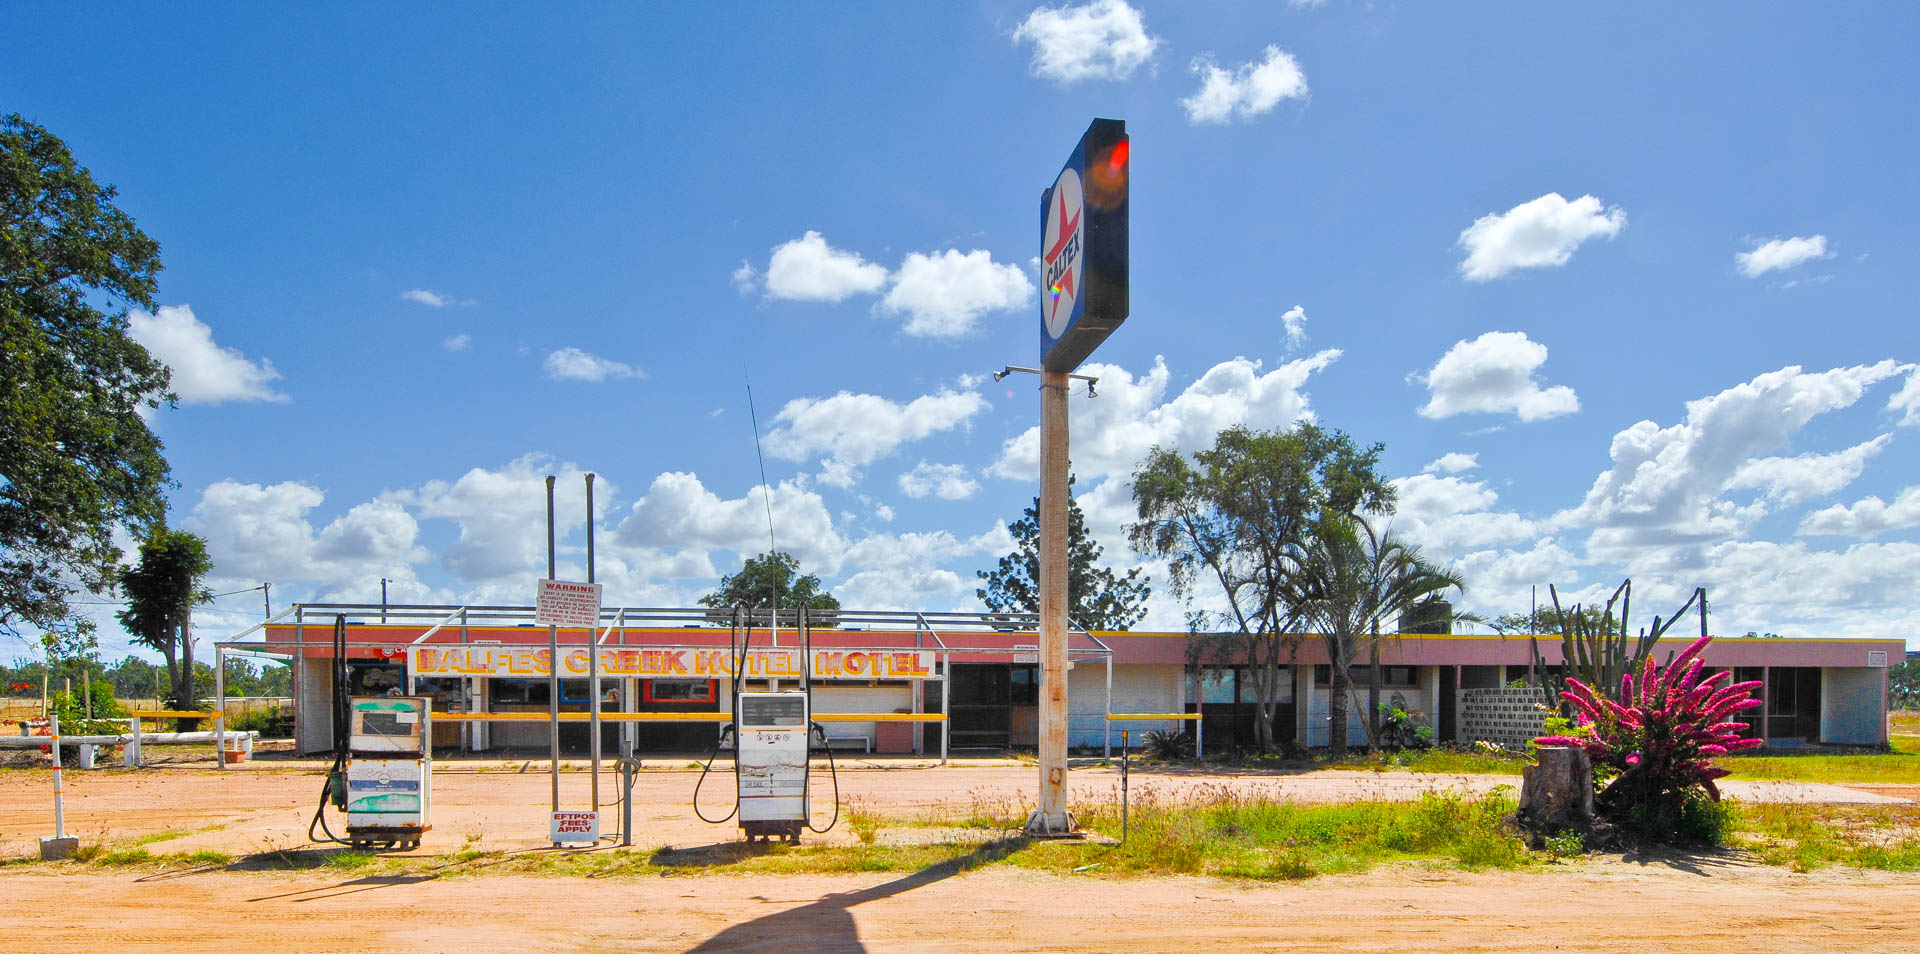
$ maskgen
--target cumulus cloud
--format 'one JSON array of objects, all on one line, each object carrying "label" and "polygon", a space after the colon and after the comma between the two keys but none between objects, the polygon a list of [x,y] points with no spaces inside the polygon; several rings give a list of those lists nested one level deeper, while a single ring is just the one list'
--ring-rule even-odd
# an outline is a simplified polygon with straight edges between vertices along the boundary
[{"label": "cumulus cloud", "polygon": [[427,289],[411,289],[402,292],[399,298],[434,308],[440,308],[457,305],[464,306],[476,304],[473,299],[463,299],[456,296]]},{"label": "cumulus cloud", "polygon": [[731,273],[730,279],[738,291],[743,295],[750,295],[758,290],[759,273],[755,267],[744,259],[738,268]]},{"label": "cumulus cloud", "polygon": [[227,480],[217,481],[205,489],[183,526],[205,538],[219,578],[242,580],[299,581],[336,581],[367,575],[412,578],[411,565],[427,558],[426,550],[417,545],[419,525],[397,501],[381,499],[359,503],[315,533],[307,515],[326,498],[320,489],[294,481],[265,485]]},{"label": "cumulus cloud", "polygon": [[[1256,428],[1286,427],[1314,417],[1302,388],[1311,375],[1327,367],[1342,354],[1330,348],[1262,373],[1262,362],[1239,357],[1216,364],[1175,397],[1163,402],[1172,377],[1161,356],[1146,375],[1137,378],[1120,366],[1098,363],[1086,365],[1080,371],[1100,378],[1097,398],[1088,399],[1084,391],[1075,391],[1070,399],[1072,457],[1075,471],[1085,478],[1097,475],[1129,476],[1154,445],[1191,452],[1210,445],[1219,431],[1238,424]],[[1039,430],[1036,426],[1005,442],[990,471],[1000,477],[1023,480],[1037,479],[1039,470]]]},{"label": "cumulus cloud", "polygon": [[1907,377],[1903,387],[1891,397],[1887,406],[1888,411],[1900,413],[1899,426],[1911,426],[1920,425],[1920,366],[1909,365],[1906,369]]},{"label": "cumulus cloud", "polygon": [[457,352],[467,350],[470,346],[472,338],[468,333],[458,333],[443,340],[442,345],[447,350]]},{"label": "cumulus cloud", "polygon": [[1478,466],[1477,454],[1451,452],[1427,464],[1422,471],[1426,473],[1458,473],[1473,469]]},{"label": "cumulus cloud", "polygon": [[1033,302],[1034,286],[1017,265],[993,263],[989,252],[977,249],[966,253],[951,249],[931,255],[910,252],[894,275],[889,290],[877,306],[879,310],[907,316],[903,329],[909,335],[942,338],[961,337],[974,329],[981,314],[1018,309]]},{"label": "cumulus cloud", "polygon": [[1805,515],[1798,529],[1798,535],[1839,535],[1870,538],[1892,530],[1920,526],[1920,486],[1909,486],[1900,491],[1891,505],[1877,496],[1867,496],[1850,505],[1837,505]]},{"label": "cumulus cloud", "polygon": [[[1765,499],[1743,507],[1719,496],[1739,475],[1758,484],[1780,478],[1788,489],[1806,477],[1787,478],[1803,464],[1768,464],[1746,471],[1750,458],[1785,445],[1816,416],[1856,404],[1868,387],[1894,376],[1902,367],[1890,361],[1807,374],[1797,365],[1770,372],[1711,396],[1688,402],[1684,421],[1667,427],[1644,420],[1616,433],[1609,451],[1613,466],[1596,478],[1580,505],[1555,516],[1560,524],[1596,527],[1588,551],[1602,555],[1645,544],[1700,542],[1737,536],[1768,509]],[[1869,449],[1855,448],[1855,459],[1871,454]]]},{"label": "cumulus cloud", "polygon": [[[809,230],[801,237],[774,247],[764,278],[765,295],[770,299],[839,303],[854,295],[875,293],[885,285],[888,274],[884,267],[867,261],[856,253],[832,248],[818,231]],[[752,268],[744,263],[734,274],[735,285],[751,290],[755,278]]]},{"label": "cumulus cloud", "polygon": [[771,505],[775,545],[802,561],[803,572],[833,573],[839,569],[847,543],[834,527],[831,516],[820,496],[792,481],[780,483],[769,496],[766,485],[757,485],[738,498],[723,498],[706,488],[698,476],[684,472],[671,472],[658,475],[615,532],[620,546],[702,551],[720,547],[744,556],[760,554],[768,549],[768,509]]},{"label": "cumulus cloud", "polygon": [[1467,550],[1535,538],[1542,531],[1536,522],[1514,513],[1496,511],[1497,494],[1480,481],[1425,473],[1391,480],[1399,498],[1391,526],[1394,532],[1438,554],[1452,554]]},{"label": "cumulus cloud", "polygon": [[1848,485],[1862,473],[1867,463],[1891,442],[1891,435],[1882,435],[1874,439],[1834,453],[1777,457],[1754,458],[1741,465],[1728,482],[1728,488],[1763,487],[1766,498],[1775,508],[1791,506],[1812,498],[1831,494]]},{"label": "cumulus cloud", "polygon": [[903,444],[968,425],[972,417],[987,408],[987,401],[976,392],[943,390],[902,404],[873,394],[857,394],[843,391],[824,399],[802,398],[789,401],[778,414],[765,442],[766,452],[784,460],[803,461],[823,455],[831,473],[839,473],[846,484],[852,483],[848,469],[864,466],[890,453]]},{"label": "cumulus cloud", "polygon": [[1456,342],[1427,372],[1413,376],[1429,388],[1430,399],[1417,413],[1427,418],[1442,419],[1464,413],[1515,413],[1523,422],[1546,419],[1579,411],[1579,402],[1572,388],[1561,385],[1543,389],[1533,375],[1549,356],[1545,345],[1530,340],[1524,332],[1488,332],[1473,340]]},{"label": "cumulus cloud", "polygon": [[1224,124],[1236,119],[1247,120],[1272,111],[1282,100],[1304,98],[1307,94],[1306,78],[1296,59],[1275,45],[1268,45],[1261,61],[1244,63],[1231,70],[1221,68],[1209,53],[1193,60],[1191,71],[1201,77],[1201,86],[1195,93],[1180,101],[1190,122],[1197,124]]},{"label": "cumulus cloud", "polygon": [[1626,225],[1626,214],[1618,207],[1607,208],[1596,197],[1586,194],[1570,202],[1557,193],[1549,193],[1504,212],[1482,216],[1460,233],[1456,244],[1469,252],[1458,268],[1466,279],[1476,281],[1498,278],[1520,268],[1566,265],[1577,247],[1595,237],[1614,238]]},{"label": "cumulus cloud", "polygon": [[979,484],[967,476],[966,467],[956,464],[933,464],[922,459],[911,471],[899,475],[898,484],[902,492],[911,498],[922,499],[931,496],[944,500],[964,500],[974,495],[979,490]]},{"label": "cumulus cloud", "polygon": [[130,335],[172,371],[171,388],[185,405],[214,405],[232,402],[287,402],[289,397],[272,389],[271,382],[281,377],[267,358],[253,363],[237,350],[220,346],[213,339],[211,329],[195,316],[189,305],[160,306],[154,314],[135,309],[128,313]]},{"label": "cumulus cloud", "polygon": [[598,382],[609,379],[644,378],[645,374],[639,369],[615,360],[600,357],[573,347],[565,347],[551,352],[542,364],[548,376],[555,380],[593,382]]},{"label": "cumulus cloud", "polygon": [[1011,35],[1014,43],[1031,42],[1034,48],[1030,67],[1033,75],[1068,84],[1089,79],[1127,79],[1141,66],[1149,62],[1160,41],[1147,33],[1141,13],[1122,0],[1098,0],[1081,6],[1037,7]]},{"label": "cumulus cloud", "polygon": [[[459,525],[459,538],[441,552],[441,564],[462,581],[475,584],[499,583],[520,586],[524,595],[532,578],[544,575],[546,559],[546,506],[545,475],[556,475],[556,533],[563,537],[584,522],[584,471],[574,464],[558,464],[540,455],[525,455],[498,469],[474,467],[453,481],[432,480],[413,490],[393,495],[394,501],[412,506],[421,517],[449,520]],[[617,488],[604,479],[596,487],[596,506],[603,514]]]},{"label": "cumulus cloud", "polygon": [[1307,319],[1303,306],[1296,304],[1281,316],[1288,352],[1293,351],[1305,343],[1307,337],[1306,332]]},{"label": "cumulus cloud", "polygon": [[1772,271],[1791,269],[1811,260],[1831,257],[1825,236],[1817,234],[1809,237],[1794,237],[1757,242],[1752,250],[1735,253],[1735,259],[1742,273],[1748,277],[1758,277]]}]

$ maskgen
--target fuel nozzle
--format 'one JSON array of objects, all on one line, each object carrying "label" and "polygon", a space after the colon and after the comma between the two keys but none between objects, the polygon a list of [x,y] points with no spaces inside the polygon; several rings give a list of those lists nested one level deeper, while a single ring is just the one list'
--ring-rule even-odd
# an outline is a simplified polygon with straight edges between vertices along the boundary
[{"label": "fuel nozzle", "polygon": [[347,810],[348,800],[346,780],[343,773],[340,769],[336,768],[328,772],[326,783],[326,797],[334,805],[337,810],[343,811]]}]

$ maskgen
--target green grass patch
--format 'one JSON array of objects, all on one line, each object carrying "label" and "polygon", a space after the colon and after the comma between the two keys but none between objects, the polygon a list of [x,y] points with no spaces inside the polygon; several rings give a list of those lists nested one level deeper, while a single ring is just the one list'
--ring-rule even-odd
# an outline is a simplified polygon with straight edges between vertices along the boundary
[{"label": "green grass patch", "polygon": [[1735,826],[1733,844],[1754,853],[1763,862],[1805,872],[1832,865],[1885,870],[1920,871],[1920,805],[1833,805],[1732,803]]},{"label": "green grass patch", "polygon": [[1435,749],[1353,754],[1342,760],[1321,760],[1316,768],[1348,770],[1397,771],[1436,773],[1520,775],[1522,767],[1532,760],[1522,754],[1477,750],[1436,748]]},{"label": "green grass patch", "polygon": [[157,860],[147,849],[135,847],[103,850],[89,859],[92,863],[105,867],[120,867],[149,864]]},{"label": "green grass patch", "polygon": [[131,840],[128,844],[134,846],[142,846],[176,839],[194,834],[223,830],[227,826],[223,823],[215,823],[196,828],[188,829],[172,829],[148,834]]},{"label": "green grass patch", "polygon": [[1883,753],[1837,754],[1814,752],[1799,754],[1732,755],[1716,761],[1732,772],[1731,779],[1741,779],[1870,784],[1920,784],[1920,737],[1895,735],[1891,739],[1892,751]]},{"label": "green grass patch", "polygon": [[358,870],[373,864],[376,860],[375,856],[367,853],[349,850],[335,853],[326,858],[323,864],[327,867],[342,870]]}]

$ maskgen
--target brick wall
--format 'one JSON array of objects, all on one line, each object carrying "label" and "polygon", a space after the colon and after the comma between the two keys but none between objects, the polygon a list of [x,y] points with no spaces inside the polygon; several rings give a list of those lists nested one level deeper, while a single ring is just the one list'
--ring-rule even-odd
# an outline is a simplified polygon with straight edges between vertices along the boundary
[{"label": "brick wall", "polygon": [[1528,688],[1459,689],[1459,741],[1465,745],[1482,740],[1514,750],[1524,750],[1527,742],[1543,734],[1546,712],[1541,707],[1546,697],[1545,690]]}]

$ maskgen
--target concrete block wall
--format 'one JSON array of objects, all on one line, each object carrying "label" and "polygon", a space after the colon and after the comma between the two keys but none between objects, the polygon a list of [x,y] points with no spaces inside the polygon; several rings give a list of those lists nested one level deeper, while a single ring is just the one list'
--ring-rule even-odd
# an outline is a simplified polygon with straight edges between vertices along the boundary
[{"label": "concrete block wall", "polygon": [[1458,690],[1459,741],[1463,744],[1485,741],[1513,750],[1524,750],[1526,743],[1544,733],[1544,721],[1548,713],[1543,707],[1546,699],[1546,690],[1527,688],[1493,688]]}]

